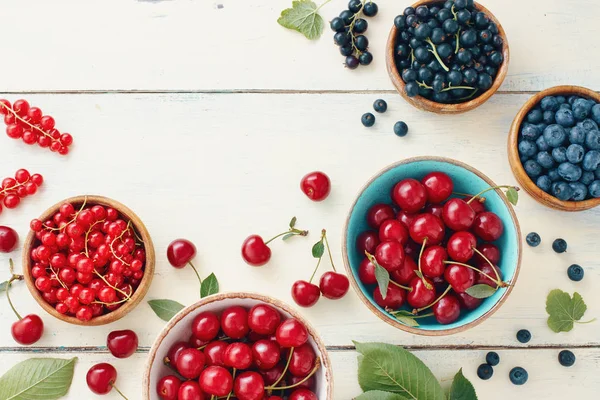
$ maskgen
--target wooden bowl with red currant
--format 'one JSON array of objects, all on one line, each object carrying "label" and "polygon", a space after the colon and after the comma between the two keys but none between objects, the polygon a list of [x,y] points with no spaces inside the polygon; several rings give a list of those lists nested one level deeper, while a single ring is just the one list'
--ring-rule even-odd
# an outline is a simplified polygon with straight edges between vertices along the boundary
[{"label": "wooden bowl with red currant", "polygon": [[332,400],[333,378],[331,366],[325,346],[314,329],[305,319],[288,305],[271,297],[249,293],[229,293],[210,296],[182,310],[166,325],[151,348],[143,382],[143,398],[154,400],[181,398],[184,392],[192,398],[218,399],[233,398],[244,400]]},{"label": "wooden bowl with red currant", "polygon": [[343,246],[343,258],[353,286],[365,304],[384,321],[400,329],[417,334],[433,336],[446,335],[463,331],[482,322],[495,312],[507,298],[517,280],[521,258],[521,235],[519,225],[511,204],[516,205],[519,188],[511,186],[498,186],[478,170],[458,161],[435,157],[419,157],[405,160],[386,168],[371,179],[360,192],[352,207],[346,222]]},{"label": "wooden bowl with red currant", "polygon": [[31,221],[29,233],[25,241],[22,260],[25,281],[33,297],[48,313],[68,323],[91,326],[108,324],[121,318],[133,309],[144,297],[153,278],[155,263],[154,247],[148,231],[138,216],[131,210],[119,202],[102,196],[89,195],[73,197],[62,201],[49,208],[38,218]]}]

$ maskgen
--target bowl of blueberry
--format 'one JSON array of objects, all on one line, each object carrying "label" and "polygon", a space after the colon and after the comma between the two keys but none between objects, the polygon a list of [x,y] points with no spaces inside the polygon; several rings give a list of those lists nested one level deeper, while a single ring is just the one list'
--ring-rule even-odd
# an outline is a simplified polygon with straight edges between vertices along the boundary
[{"label": "bowl of blueberry", "polygon": [[513,121],[510,131],[508,145],[509,162],[516,179],[533,198],[546,206],[563,211],[579,211],[589,209],[600,204],[600,95],[589,89],[576,86],[557,86],[538,93],[526,102]]},{"label": "bowl of blueberry", "polygon": [[346,269],[352,285],[365,305],[384,321],[399,329],[420,335],[437,336],[461,332],[482,322],[495,312],[507,298],[516,282],[520,267],[521,253],[520,228],[511,204],[518,200],[517,188],[509,186],[498,186],[482,173],[466,164],[450,159],[434,157],[418,157],[405,160],[387,167],[369,180],[360,192],[351,208],[345,226],[342,252]]},{"label": "bowl of blueberry", "polygon": [[388,72],[397,91],[412,105],[423,110],[439,113],[461,113],[474,109],[488,100],[499,88],[507,73],[509,61],[509,49],[505,32],[499,22],[492,13],[483,6],[471,0],[448,0],[444,2],[433,0],[421,0],[404,10],[403,14],[396,17],[387,42],[386,61]]}]

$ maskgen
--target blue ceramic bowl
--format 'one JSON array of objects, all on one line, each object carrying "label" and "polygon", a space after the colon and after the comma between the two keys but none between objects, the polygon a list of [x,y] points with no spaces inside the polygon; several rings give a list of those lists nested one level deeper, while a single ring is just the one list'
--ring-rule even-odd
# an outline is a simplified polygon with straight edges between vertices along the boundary
[{"label": "blue ceramic bowl", "polygon": [[351,208],[346,222],[343,246],[343,258],[349,276],[355,289],[365,304],[384,321],[400,329],[417,334],[433,336],[446,335],[460,332],[479,324],[495,312],[507,298],[516,282],[520,266],[521,256],[521,235],[519,225],[514,211],[503,193],[498,190],[486,192],[486,209],[497,214],[504,224],[504,234],[495,243],[501,250],[501,259],[499,265],[505,281],[511,284],[506,288],[501,288],[492,296],[484,300],[479,307],[471,311],[462,310],[459,319],[451,324],[445,325],[439,324],[433,317],[418,319],[420,327],[409,327],[401,323],[374,302],[372,295],[376,285],[364,285],[358,277],[358,268],[364,257],[356,248],[355,243],[359,234],[371,228],[367,225],[366,218],[369,208],[376,203],[385,203],[392,204],[390,193],[395,184],[404,178],[414,178],[419,180],[430,172],[439,171],[446,173],[454,180],[454,191],[465,193],[477,193],[496,184],[480,172],[464,163],[450,159],[434,157],[419,157],[405,160],[388,167],[369,180],[359,194]]}]

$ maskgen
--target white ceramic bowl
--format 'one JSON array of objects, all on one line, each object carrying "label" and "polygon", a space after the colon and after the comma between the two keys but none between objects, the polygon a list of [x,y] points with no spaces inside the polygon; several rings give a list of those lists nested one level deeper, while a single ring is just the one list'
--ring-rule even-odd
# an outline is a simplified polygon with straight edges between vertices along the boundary
[{"label": "white ceramic bowl", "polygon": [[266,303],[278,310],[284,318],[292,317],[302,322],[306,327],[309,333],[309,341],[321,362],[321,367],[315,375],[316,381],[316,393],[319,400],[333,400],[333,376],[330,361],[325,346],[313,327],[296,311],[288,305],[276,299],[258,294],[238,293],[220,294],[208,297],[182,310],[168,322],[155,341],[150,351],[143,381],[143,398],[147,400],[160,400],[156,393],[156,385],[161,378],[172,373],[170,369],[164,365],[163,360],[171,346],[178,341],[187,341],[191,333],[190,327],[193,320],[198,314],[204,311],[210,311],[218,313],[231,306],[238,305],[249,309],[258,303]]}]

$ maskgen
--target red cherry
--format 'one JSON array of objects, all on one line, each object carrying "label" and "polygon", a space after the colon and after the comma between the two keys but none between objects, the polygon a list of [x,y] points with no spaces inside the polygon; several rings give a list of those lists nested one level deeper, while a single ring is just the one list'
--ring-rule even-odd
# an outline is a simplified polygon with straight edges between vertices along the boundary
[{"label": "red cherry", "polygon": [[411,239],[410,238],[407,244],[404,248],[405,248],[405,255],[406,257],[410,257],[416,260],[418,258],[422,245],[420,245],[416,243]]},{"label": "red cherry", "polygon": [[415,270],[419,269],[417,265],[413,259],[409,257],[405,257],[404,261],[403,266],[396,270],[390,273],[391,278],[396,282],[403,285],[408,285],[412,279],[416,276]]},{"label": "red cherry", "polygon": [[476,235],[485,241],[492,242],[499,239],[502,235],[504,228],[502,221],[495,213],[491,212],[484,212],[476,215],[473,225],[473,230]]},{"label": "red cherry", "polygon": [[112,355],[118,358],[126,358],[134,354],[138,347],[138,338],[135,332],[131,330],[121,330],[119,331],[114,331],[110,333],[107,338],[107,346]]},{"label": "red cherry", "polygon": [[177,358],[177,364],[176,362],[177,371],[184,377],[188,379],[193,379],[197,378],[200,374],[205,365],[205,357],[203,353],[197,349],[193,348],[189,348],[181,351]]},{"label": "red cherry", "polygon": [[427,205],[424,211],[426,213],[432,214],[440,218],[442,218],[443,209],[443,205],[435,204],[431,204]]},{"label": "red cherry", "polygon": [[407,243],[409,236],[407,228],[403,224],[403,223],[395,219],[390,219],[385,221],[380,225],[379,232],[379,239],[381,242],[390,241],[397,241],[403,246]]},{"label": "red cherry", "polygon": [[449,324],[456,321],[460,315],[460,305],[459,301],[453,294],[448,294],[442,298],[432,307],[434,315],[437,321],[441,324]]},{"label": "red cherry", "polygon": [[188,342],[190,345],[190,347],[197,348],[197,349],[204,348],[204,346],[208,345],[209,342],[201,340],[197,338],[196,338],[193,334],[189,336]]},{"label": "red cherry", "polygon": [[392,207],[389,205],[381,203],[373,205],[368,211],[367,216],[367,222],[370,227],[374,229],[379,229],[380,225],[386,220],[395,218],[395,213]]},{"label": "red cherry", "polygon": [[176,400],[203,400],[205,399],[204,395],[201,390],[199,384],[194,381],[186,381],[180,386]]},{"label": "red cherry", "polygon": [[445,266],[444,261],[448,261],[448,254],[444,248],[440,246],[432,246],[424,249],[423,254],[421,260],[421,270],[424,275],[431,278],[439,277],[443,275],[445,270]]},{"label": "red cherry", "polygon": [[344,275],[340,274],[336,272],[329,271],[322,275],[319,286],[320,290],[324,297],[335,300],[341,298],[345,296],[349,289],[349,282],[348,278]]},{"label": "red cherry", "polygon": [[396,219],[402,223],[406,229],[409,229],[412,223],[416,217],[418,215],[414,214],[410,214],[403,210],[401,210],[396,214]]},{"label": "red cherry", "polygon": [[461,231],[453,234],[449,239],[447,244],[447,248],[448,254],[452,260],[459,262],[465,263],[473,257],[474,253],[474,248],[477,244],[477,240],[475,236],[471,233],[466,231]]},{"label": "red cherry", "polygon": [[16,247],[18,243],[18,236],[17,232],[13,229],[9,227],[5,226],[0,226],[0,253],[8,253],[13,251]]},{"label": "red cherry", "polygon": [[117,378],[117,371],[113,366],[107,363],[100,363],[91,367],[88,371],[86,377],[86,381],[88,386],[93,393],[101,395],[108,394],[112,390]]},{"label": "red cherry", "polygon": [[424,279],[431,285],[432,289],[428,289],[421,278],[415,277],[410,283],[411,290],[407,296],[407,300],[410,306],[414,308],[421,308],[426,306],[432,303],[436,297],[436,291],[433,286],[433,282],[427,278]]},{"label": "red cherry", "polygon": [[261,374],[264,380],[267,385],[272,385],[279,380],[279,379],[283,373],[283,371],[284,367],[282,363],[280,363],[271,369],[263,371],[260,371]]},{"label": "red cherry", "polygon": [[378,263],[389,272],[399,269],[403,265],[405,257],[404,250],[403,246],[399,243],[395,241],[390,241],[381,243],[377,248],[374,255]]},{"label": "red cherry", "polygon": [[451,229],[455,231],[462,231],[469,230],[473,224],[476,215],[475,212],[467,202],[461,199],[455,198],[449,200],[444,206],[442,216],[444,223]]},{"label": "red cherry", "polygon": [[410,227],[410,237],[417,243],[422,245],[427,238],[427,245],[435,245],[440,243],[444,239],[445,229],[444,225],[441,219],[431,214],[421,214],[415,219]]},{"label": "red cherry", "polygon": [[368,285],[377,283],[375,275],[375,267],[368,258],[364,258],[359,267],[358,274],[360,279],[363,284]]},{"label": "red cherry", "polygon": [[424,177],[421,181],[422,185],[424,186],[427,194],[427,198],[430,203],[438,204],[443,202],[449,198],[453,191],[454,187],[452,179],[446,174],[442,172],[431,172]]},{"label": "red cherry", "polygon": [[283,400],[283,398],[279,396],[274,395],[272,396],[271,396],[265,399],[268,400]]},{"label": "red cherry", "polygon": [[306,308],[311,307],[317,303],[320,297],[321,292],[318,286],[309,282],[303,280],[299,280],[294,283],[291,291],[293,300],[300,306]]},{"label": "red cherry", "polygon": [[477,308],[481,304],[483,300],[482,299],[478,299],[471,296],[466,293],[458,293],[456,294],[460,303],[461,307],[468,310],[472,310]]},{"label": "red cherry", "polygon": [[307,389],[301,388],[303,389],[298,389],[291,393],[291,394],[288,399],[289,400],[318,400],[316,394],[311,391]]},{"label": "red cherry", "polygon": [[408,213],[415,213],[421,210],[425,205],[427,201],[427,195],[425,187],[418,181],[409,177],[397,183],[392,190],[392,194],[391,195],[394,202],[396,204],[404,211]]},{"label": "red cherry", "polygon": [[[477,250],[483,254],[491,263],[496,264],[500,263],[500,251],[496,245],[488,243],[485,243],[477,246]],[[474,255],[474,261],[479,265],[487,264],[487,261],[476,252]]]},{"label": "red cherry", "polygon": [[44,324],[40,317],[34,314],[30,314],[17,321],[12,324],[11,331],[14,340],[21,345],[30,345],[37,342],[42,336],[44,329]]},{"label": "red cherry", "polygon": [[278,328],[276,332],[276,339],[280,346],[284,348],[294,347],[298,347],[307,342],[309,337],[307,329],[301,322],[293,318],[291,318],[284,321]]},{"label": "red cherry", "polygon": [[248,318],[248,313],[242,306],[232,306],[223,311],[221,318],[221,327],[225,335],[232,339],[241,339],[249,333]]},{"label": "red cherry", "polygon": [[[294,388],[298,389],[302,388],[310,390],[311,389],[315,387],[316,387],[316,381],[314,375],[304,381],[305,377],[299,377],[295,376],[291,375],[293,376],[288,376],[287,379],[286,383],[291,386],[294,385],[298,385]],[[298,383],[302,381],[304,382],[300,383]]]},{"label": "red cherry", "polygon": [[251,308],[248,314],[248,325],[251,330],[261,335],[270,335],[274,334],[280,322],[280,316],[279,312],[269,305],[263,304],[258,304]]},{"label": "red cherry", "polygon": [[263,239],[258,235],[252,235],[245,239],[242,245],[242,257],[246,263],[252,266],[261,266],[265,264],[270,260],[271,256],[271,251],[269,247],[265,244]]},{"label": "red cherry", "polygon": [[321,201],[328,197],[330,192],[331,186],[330,180],[328,176],[322,172],[317,171],[308,174],[303,177],[300,185],[301,189],[306,195],[310,199],[314,201]]},{"label": "red cherry", "polygon": [[289,366],[289,372],[293,375],[299,377],[306,377],[313,369],[315,365],[316,355],[312,347],[309,343],[305,343],[305,344],[294,349]]},{"label": "red cherry", "polygon": [[234,368],[240,370],[248,369],[251,365],[253,360],[252,353],[252,349],[247,344],[239,342],[234,342],[229,345],[223,354],[223,363],[228,367]]},{"label": "red cherry", "polygon": [[180,379],[173,375],[169,375],[162,378],[157,384],[156,390],[158,395],[160,399],[165,400],[178,400],[178,393],[182,383]]},{"label": "red cherry", "polygon": [[356,243],[356,247],[359,254],[364,255],[365,251],[371,254],[373,254],[376,248],[380,242],[378,234],[373,231],[363,231],[357,238]]},{"label": "red cherry", "polygon": [[173,267],[178,268],[182,268],[196,256],[196,248],[194,244],[190,241],[185,239],[178,239],[171,242],[168,247],[167,253],[167,257],[169,262]]},{"label": "red cherry", "polygon": [[218,334],[221,328],[218,316],[210,311],[205,311],[197,315],[194,319],[191,327],[193,335],[200,340],[205,341],[210,341],[214,339]]},{"label": "red cherry", "polygon": [[[486,210],[484,202],[479,201],[479,197],[478,199],[474,200],[470,203],[469,204],[476,214],[483,212],[487,211]],[[466,202],[470,201],[473,197],[469,196],[462,199]]]},{"label": "red cherry", "polygon": [[225,368],[218,366],[208,366],[201,374],[199,380],[200,387],[204,393],[213,396],[227,396],[233,388],[233,379],[230,372]]},{"label": "red cherry", "polygon": [[252,347],[252,355],[255,362],[259,369],[263,370],[267,370],[271,369],[276,366],[280,359],[280,348],[279,344],[275,341],[263,339],[254,343]]},{"label": "red cherry", "polygon": [[234,391],[235,395],[238,400],[262,400],[265,393],[265,384],[263,378],[259,373],[251,371],[241,373],[235,380],[234,385]]},{"label": "red cherry", "polygon": [[[497,285],[495,280],[498,275],[500,281],[502,278],[502,274],[500,268],[495,265],[492,269],[492,266],[486,263],[485,265],[480,265],[481,272],[476,272],[476,284],[485,284],[491,287],[496,288]],[[493,281],[490,277],[495,279]]]},{"label": "red cherry", "polygon": [[206,345],[204,352],[206,360],[206,364],[209,366],[213,365],[220,366],[224,366],[223,355],[229,344],[225,342],[221,341],[213,341]]},{"label": "red cherry", "polygon": [[473,270],[464,266],[455,264],[449,264],[445,271],[444,276],[447,282],[451,285],[453,290],[458,293],[464,292],[475,283],[475,275]]},{"label": "red cherry", "polygon": [[382,308],[397,309],[401,307],[404,303],[407,297],[406,290],[402,289],[395,285],[390,284],[384,300],[380,291],[379,287],[376,287],[373,294],[373,298],[376,303]]}]

